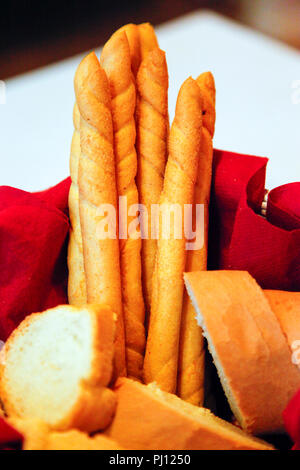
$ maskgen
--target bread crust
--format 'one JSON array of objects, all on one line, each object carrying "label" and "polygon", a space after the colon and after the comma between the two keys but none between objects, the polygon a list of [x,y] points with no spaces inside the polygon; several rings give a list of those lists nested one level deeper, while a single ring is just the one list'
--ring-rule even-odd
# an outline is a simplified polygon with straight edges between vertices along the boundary
[{"label": "bread crust", "polygon": [[153,49],[142,63],[137,76],[137,105],[136,109],[137,137],[136,145],[138,158],[138,164],[137,183],[140,201],[147,210],[147,225],[142,223],[142,233],[146,238],[142,240],[142,267],[143,289],[146,307],[146,312],[150,311],[152,280],[154,268],[157,244],[157,240],[151,237],[151,204],[158,204],[162,189],[167,155],[168,125],[168,71],[164,52],[159,49]]},{"label": "bread crust", "polygon": [[289,345],[292,353],[296,355],[300,348],[300,292],[291,292],[276,290],[264,290],[264,293],[267,298],[272,309],[277,318]]},{"label": "bread crust", "polygon": [[71,183],[68,201],[69,209],[70,225],[68,251],[68,258],[67,256],[69,276],[68,277],[68,296],[69,304],[78,305],[84,304],[87,300],[86,289],[83,254],[82,238],[80,220],[79,207],[78,171],[80,154],[80,116],[77,104],[75,103],[73,111],[73,117],[74,129],[71,146],[70,159],[70,169]]},{"label": "bread crust", "polygon": [[126,213],[120,209],[121,216],[126,219],[127,227],[127,232],[124,238],[120,239],[120,258],[122,293],[125,328],[127,367],[129,376],[140,379],[142,374],[143,358],[145,343],[145,337],[144,320],[145,316],[141,277],[141,239],[132,237],[129,232],[131,223],[137,218],[127,214],[130,208],[139,203],[138,194],[135,179],[137,171],[137,157],[135,147],[136,132],[134,116],[136,100],[136,92],[131,67],[129,44],[125,32],[113,35],[103,48],[100,61],[108,77],[112,102],[112,115],[114,130],[114,145],[116,160],[116,175],[118,195],[126,199],[127,209]]},{"label": "bread crust", "polygon": [[252,277],[245,271],[205,271],[185,273],[185,282],[198,316],[198,321],[202,326],[220,378],[231,408],[242,427],[252,433],[257,434],[268,432],[274,432],[283,430],[282,412],[290,399],[300,386],[300,370],[291,362],[291,354],[286,339],[281,331],[279,323],[268,302],[263,292]]},{"label": "bread crust", "polygon": [[[159,235],[153,279],[150,320],[144,365],[144,377],[145,383],[156,382],[162,390],[174,393],[176,389],[177,375],[178,352],[183,291],[183,275],[186,259],[185,241],[183,226],[183,215],[180,227],[171,223],[169,237],[163,234],[164,226],[164,213],[160,210],[159,225]],[[160,208],[171,209],[173,204],[178,204],[182,215],[185,204],[192,204],[197,171],[201,139],[202,121],[201,96],[199,88],[194,79],[190,78],[185,81],[180,90],[178,96],[174,121],[170,130],[169,147],[169,154],[165,174],[163,189],[160,199]],[[178,239],[175,232],[177,228],[181,229],[182,236]]]},{"label": "bread crust", "polygon": [[132,450],[223,450],[259,449],[263,450],[274,449],[271,445],[256,439],[242,432],[238,428],[215,417],[206,409],[203,413],[209,415],[209,420],[204,416],[199,416],[200,408],[187,403],[175,396],[161,392],[154,393],[152,386],[146,386],[125,378],[120,378],[115,385],[115,391],[117,395],[118,403],[114,420],[105,433],[111,438],[117,441],[127,449]]},{"label": "bread crust", "polygon": [[[187,252],[186,271],[191,271],[206,270],[207,266],[208,233],[209,215],[209,205],[212,170],[213,146],[212,138],[213,140],[215,121],[215,85],[213,76],[209,71],[200,75],[196,81],[201,91],[203,128],[202,129],[201,147],[198,164],[197,181],[195,186],[193,210],[193,227],[196,227],[196,204],[204,204],[204,245],[199,249]],[[195,405],[202,405],[204,398],[204,373],[205,363],[204,344],[202,332],[196,320],[196,313],[187,293],[185,289],[183,300],[179,354],[177,392],[181,398]]]},{"label": "bread crust", "polygon": [[24,438],[22,450],[118,450],[123,449],[116,442],[102,434],[97,434],[92,437],[85,433],[76,429],[72,429],[67,431],[52,431],[47,424],[40,420],[36,419],[25,419],[11,418],[8,422],[12,425],[20,432],[21,432]]},{"label": "bread crust", "polygon": [[44,450],[124,450],[118,443],[102,434],[97,434],[92,437],[75,429],[65,432],[55,432],[49,433],[47,441]]},{"label": "bread crust", "polygon": [[79,200],[80,220],[82,229],[84,260],[87,290],[87,302],[92,303],[99,303],[109,305],[117,315],[117,328],[115,348],[115,377],[126,374],[125,343],[121,288],[119,245],[117,237],[104,238],[99,229],[104,214],[98,212],[102,204],[108,204],[117,211],[117,194],[115,168],[115,158],[113,144],[113,128],[111,112],[111,101],[108,81],[105,73],[100,65],[95,53],[90,53],[80,64],[76,72],[74,84],[77,103],[80,113],[80,130],[81,150],[78,179],[79,187]]}]

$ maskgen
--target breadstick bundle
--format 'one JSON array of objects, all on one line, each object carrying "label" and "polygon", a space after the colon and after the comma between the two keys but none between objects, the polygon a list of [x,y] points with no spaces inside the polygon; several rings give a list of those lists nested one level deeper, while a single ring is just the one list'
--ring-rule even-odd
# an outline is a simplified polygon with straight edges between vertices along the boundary
[{"label": "breadstick bundle", "polygon": [[[182,86],[178,96],[175,118],[169,136],[168,101],[168,73],[165,53],[160,49],[152,26],[145,23],[140,25],[128,24],[116,31],[104,46],[99,63],[94,53],[87,56],[78,67],[75,78],[74,132],[70,161],[72,182],[69,199],[71,226],[68,256],[69,274],[69,302],[76,304],[91,302],[109,305],[117,314],[115,377],[127,374],[132,378],[149,382],[155,380],[161,388],[198,405],[203,402],[203,343],[201,331],[194,319],[195,313],[184,291],[183,271],[206,269],[208,212],[212,158],[212,143],[215,115],[215,93],[213,77],[209,73],[199,76],[196,81],[190,78]],[[205,204],[204,247],[187,255],[184,231],[184,208],[186,204]],[[103,224],[104,214],[101,204],[113,206],[117,218],[115,237],[100,237],[97,229]],[[166,213],[170,218],[170,233],[167,240],[163,234]],[[178,226],[172,205],[179,206],[181,213],[181,221]],[[160,218],[152,217],[152,205],[159,206]],[[145,321],[145,309],[149,330],[146,348]],[[138,219],[139,202],[143,208],[143,216]],[[180,227],[182,236],[180,240],[176,234]]]}]

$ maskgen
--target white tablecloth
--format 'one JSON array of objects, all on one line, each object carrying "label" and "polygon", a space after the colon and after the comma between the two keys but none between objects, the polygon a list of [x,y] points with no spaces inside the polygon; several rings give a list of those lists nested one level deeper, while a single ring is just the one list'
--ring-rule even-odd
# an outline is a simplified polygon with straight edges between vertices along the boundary
[{"label": "white tablecloth", "polygon": [[[177,93],[181,83],[190,75],[194,77],[205,70],[211,70],[215,76],[217,92],[217,118],[215,140],[215,147],[250,154],[270,157],[267,175],[267,188],[300,179],[300,54],[292,49],[210,12],[197,12],[158,27],[157,32],[161,48],[167,52],[170,82],[170,117],[173,117]],[[77,65],[84,54],[10,80],[6,81],[6,104],[0,104],[0,149],[1,161],[0,184],[14,186],[27,190],[38,190],[54,184],[68,175],[69,152],[72,133],[72,111],[74,99],[73,78]]]}]

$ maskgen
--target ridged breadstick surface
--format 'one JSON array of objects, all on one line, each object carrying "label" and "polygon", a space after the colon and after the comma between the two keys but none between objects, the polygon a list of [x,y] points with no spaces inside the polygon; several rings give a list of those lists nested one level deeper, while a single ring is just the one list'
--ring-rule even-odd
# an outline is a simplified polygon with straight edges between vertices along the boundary
[{"label": "ridged breadstick surface", "polygon": [[146,238],[142,240],[142,259],[143,289],[147,313],[150,309],[152,281],[157,245],[157,240],[151,237],[151,204],[158,204],[163,185],[164,174],[167,155],[168,121],[168,74],[165,53],[159,49],[153,49],[141,64],[137,77],[137,105],[136,109],[137,137],[136,145],[138,158],[138,171],[137,180],[140,202],[147,210],[147,223],[141,225]]},{"label": "ridged breadstick surface", "polygon": [[155,33],[154,29],[150,23],[143,23],[139,25],[133,24],[132,23],[125,25],[115,32],[114,35],[116,35],[121,32],[125,32],[128,40],[130,51],[132,70],[135,78],[137,74],[141,63],[145,59],[148,53],[154,49],[158,49],[158,42]]},{"label": "ridged breadstick surface", "polygon": [[[121,32],[112,36],[103,49],[101,56],[101,63],[108,76],[112,100],[112,111],[114,131],[114,144],[116,160],[116,173],[118,193],[127,204],[127,212],[133,204],[138,204],[138,194],[135,179],[137,171],[137,157],[135,147],[136,132],[134,116],[136,101],[136,91],[132,72],[129,45],[125,32]],[[145,343],[145,336],[144,321],[145,315],[141,276],[141,239],[131,237],[125,233],[125,237],[120,240],[120,256],[122,292],[125,326],[126,350],[128,375],[135,378],[140,379],[142,374],[143,358]],[[121,207],[120,214],[126,223],[129,232],[131,224],[137,215],[130,215]]]},{"label": "ridged breadstick surface", "polygon": [[79,210],[78,170],[80,154],[80,116],[77,104],[75,103],[73,111],[73,117],[74,129],[71,146],[70,159],[70,168],[71,184],[69,194],[69,207],[70,227],[68,251],[68,269],[69,273],[68,280],[68,296],[69,304],[78,305],[86,303],[87,299],[86,294],[86,285],[84,268],[82,239]]},{"label": "ridged breadstick surface", "polygon": [[147,57],[148,53],[152,51],[153,49],[157,49],[159,47],[156,35],[154,29],[150,23],[143,23],[139,25],[138,26],[139,35],[140,39],[141,61],[142,61]]},{"label": "ridged breadstick surface", "polygon": [[165,174],[163,190],[160,199],[161,207],[164,203],[166,208],[171,208],[173,204],[179,205],[182,221],[176,224],[177,230],[181,225],[182,237],[177,240],[175,231],[174,216],[171,220],[170,233],[169,239],[163,237],[163,217],[161,211],[159,219],[159,238],[158,242],[155,269],[153,279],[150,321],[144,366],[144,379],[146,383],[155,381],[162,390],[174,393],[176,388],[179,339],[183,292],[183,274],[185,267],[186,257],[184,232],[183,227],[183,209],[185,204],[192,204],[196,180],[201,138],[202,117],[200,89],[194,80],[190,78],[184,82],[179,92],[176,108],[175,118],[170,131],[169,144],[169,154]]},{"label": "ridged breadstick surface", "polygon": [[80,129],[81,151],[78,174],[80,219],[82,228],[83,247],[87,289],[87,299],[89,303],[108,304],[117,315],[117,326],[115,348],[115,376],[126,375],[125,348],[119,257],[119,244],[115,232],[115,238],[109,237],[105,238],[100,230],[106,214],[101,212],[101,204],[108,204],[116,210],[117,206],[117,194],[115,174],[115,162],[113,146],[113,129],[111,111],[111,101],[108,80],[95,54],[91,53],[80,63],[75,76],[75,90],[77,102],[80,113]]},{"label": "ridged breadstick surface", "polygon": [[140,37],[139,32],[138,25],[130,23],[130,24],[125,25],[116,31],[112,37],[119,34],[123,32],[126,34],[129,45],[131,60],[132,71],[135,77],[136,76],[141,62],[141,54]]},{"label": "ridged breadstick surface", "polygon": [[[189,251],[187,255],[186,272],[206,270],[207,266],[208,229],[209,217],[209,203],[212,169],[213,146],[212,141],[214,132],[215,120],[215,87],[213,75],[209,72],[199,75],[196,81],[201,91],[202,103],[203,125],[202,132],[201,147],[199,159],[197,182],[195,188],[194,199],[193,216],[195,216],[196,208],[196,204],[204,204],[204,243],[202,248]],[[196,320],[196,313],[189,298],[185,290],[184,295],[182,314],[178,371],[178,384],[177,393],[183,399],[195,405],[202,405],[204,397],[204,366],[205,368],[204,345],[202,331]]]}]

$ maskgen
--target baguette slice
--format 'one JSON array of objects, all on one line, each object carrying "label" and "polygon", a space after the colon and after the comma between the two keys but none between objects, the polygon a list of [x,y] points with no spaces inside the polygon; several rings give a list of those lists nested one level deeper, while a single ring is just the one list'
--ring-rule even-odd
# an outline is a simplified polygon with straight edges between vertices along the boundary
[{"label": "baguette slice", "polygon": [[260,434],[266,432],[274,432],[283,430],[282,413],[288,402],[300,386],[300,371],[292,362],[291,353],[285,337],[275,316],[262,290],[248,272],[240,271],[209,271],[203,272],[184,273],[185,282],[187,289],[197,313],[198,324],[202,327],[222,384],[232,410],[241,427],[254,434]]},{"label": "baguette slice", "polygon": [[279,322],[282,330],[286,337],[292,352],[293,353],[300,349],[300,292],[291,292],[276,290],[265,290],[264,292],[269,302],[269,303]]},{"label": "baguette slice", "polygon": [[214,416],[209,410],[192,405],[171,394],[162,391],[154,384],[144,385],[126,378],[120,378],[115,385],[118,402],[115,418],[106,432],[111,438],[116,440],[127,449],[134,450],[207,450],[226,449],[230,450],[245,449],[271,450],[272,446],[260,440],[254,438],[232,425]]},{"label": "baguette slice", "polygon": [[1,353],[0,378],[0,397],[7,415],[22,418],[36,418],[42,420],[52,429],[65,430],[74,427],[89,432],[105,428],[110,422],[115,411],[116,399],[115,394],[106,387],[112,378],[115,326],[115,316],[109,308],[93,305],[88,305],[80,308],[66,305],[28,316],[11,335]]}]

